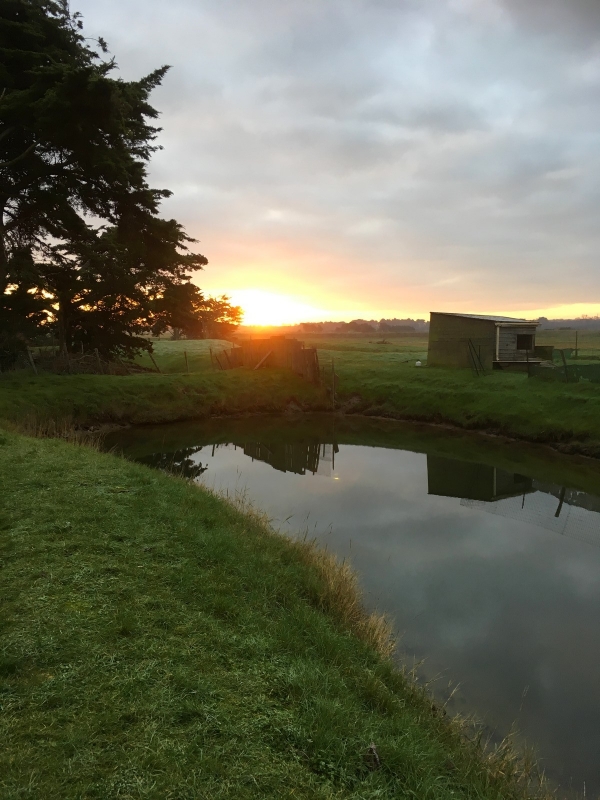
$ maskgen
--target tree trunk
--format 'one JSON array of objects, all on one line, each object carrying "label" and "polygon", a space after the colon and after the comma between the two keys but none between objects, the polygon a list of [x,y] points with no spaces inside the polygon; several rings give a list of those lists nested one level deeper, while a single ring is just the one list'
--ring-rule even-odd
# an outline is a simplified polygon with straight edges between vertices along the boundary
[{"label": "tree trunk", "polygon": [[9,276],[8,271],[8,256],[5,243],[6,233],[4,222],[4,201],[0,208],[0,296],[4,295],[7,289]]}]

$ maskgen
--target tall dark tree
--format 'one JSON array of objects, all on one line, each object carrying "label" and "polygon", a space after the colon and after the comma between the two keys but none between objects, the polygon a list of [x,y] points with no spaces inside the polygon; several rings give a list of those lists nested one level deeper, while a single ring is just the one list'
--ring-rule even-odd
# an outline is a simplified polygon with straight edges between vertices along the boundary
[{"label": "tall dark tree", "polygon": [[131,337],[150,326],[150,303],[170,285],[187,281],[190,270],[201,268],[207,259],[186,250],[191,240],[176,221],[157,218],[159,203],[171,192],[148,187],[146,163],[157,147],[155,140],[160,129],[150,124],[158,115],[147,99],[168,70],[164,66],[138,81],[124,81],[112,76],[115,65],[101,39],[92,47],[83,35],[80,17],[70,14],[66,0],[2,0],[0,19],[0,313],[4,326],[20,321],[22,332],[38,320],[43,305],[48,321],[57,327],[64,347],[88,337],[107,350],[126,350],[142,342]]},{"label": "tall dark tree", "polygon": [[175,288],[182,290],[193,285],[187,282],[190,271],[201,269],[208,262],[204,256],[189,252],[187,244],[192,241],[177,222],[137,212],[132,218],[125,213],[116,226],[110,226],[74,241],[53,246],[49,257],[39,264],[43,294],[56,320],[57,333],[61,347],[68,350],[94,347],[107,355],[118,353],[132,355],[135,350],[151,348],[148,339],[140,338],[140,334],[148,332],[156,320],[155,308],[164,294]]}]

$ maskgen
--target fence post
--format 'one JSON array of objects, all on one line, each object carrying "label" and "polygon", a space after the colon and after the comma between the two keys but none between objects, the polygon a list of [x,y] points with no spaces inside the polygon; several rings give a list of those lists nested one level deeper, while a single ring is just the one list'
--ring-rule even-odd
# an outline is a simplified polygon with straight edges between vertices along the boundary
[{"label": "fence post", "polygon": [[564,367],[565,377],[565,382],[569,383],[568,370],[566,360],[564,352],[564,349],[561,349],[560,351]]},{"label": "fence post", "polygon": [[27,352],[30,363],[33,370],[36,375],[38,374],[34,361],[30,350],[28,346],[27,348]]},{"label": "fence post", "polygon": [[161,371],[156,362],[153,355],[150,351],[148,351],[150,359],[155,367],[157,372],[160,373]]},{"label": "fence post", "polygon": [[335,410],[335,374],[334,361],[332,357],[332,410],[336,411]]},{"label": "fence post", "polygon": [[66,362],[68,374],[72,374],[71,366],[71,362],[69,356],[69,355],[66,344],[65,343],[63,354],[64,352],[64,357]]},{"label": "fence post", "polygon": [[104,374],[104,370],[102,364],[99,354],[98,348],[95,348],[94,352],[95,352],[97,362],[100,373],[100,374]]},{"label": "fence post", "polygon": [[189,375],[189,367],[187,353],[188,352],[184,351],[184,355],[186,368],[186,371]]}]

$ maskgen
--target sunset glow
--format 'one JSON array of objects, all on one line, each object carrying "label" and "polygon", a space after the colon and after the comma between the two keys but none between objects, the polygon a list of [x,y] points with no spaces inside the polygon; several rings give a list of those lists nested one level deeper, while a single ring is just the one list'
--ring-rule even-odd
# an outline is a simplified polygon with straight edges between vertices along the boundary
[{"label": "sunset glow", "polygon": [[[241,306],[244,312],[243,325],[264,326],[294,325],[302,322],[347,321],[358,318],[367,320],[392,319],[422,319],[429,320],[429,311],[457,311],[459,304],[450,304],[441,298],[431,298],[431,308],[406,307],[400,304],[395,307],[385,307],[374,304],[371,308],[344,308],[336,307],[335,298],[318,297],[313,305],[305,296],[297,298],[292,294],[274,292],[257,288],[252,289],[222,290],[216,294],[227,293],[233,304]],[[479,301],[472,301],[459,309],[469,313],[496,314],[521,318],[536,319],[542,316],[552,319],[600,315],[600,303],[583,303],[531,308],[524,307],[520,304],[508,308],[488,307]]]},{"label": "sunset glow", "polygon": [[231,302],[242,307],[244,311],[243,324],[273,326],[295,324],[305,321],[315,321],[327,319],[327,311],[297,300],[290,296],[257,289],[243,289],[230,292]]}]

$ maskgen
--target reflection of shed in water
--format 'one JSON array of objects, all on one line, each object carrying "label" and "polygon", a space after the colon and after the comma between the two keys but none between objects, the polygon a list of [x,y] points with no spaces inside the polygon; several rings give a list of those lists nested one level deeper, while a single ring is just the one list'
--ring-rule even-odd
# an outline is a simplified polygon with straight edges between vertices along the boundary
[{"label": "reflection of shed in water", "polygon": [[427,455],[429,494],[460,498],[462,506],[537,526],[600,546],[600,498],[580,491],[538,481],[516,473],[510,473],[492,466]]},{"label": "reflection of shed in water", "polygon": [[562,535],[585,541],[596,546],[600,546],[600,498],[558,486],[551,486],[544,484],[544,488],[534,485],[534,492],[521,498],[516,497],[502,499],[495,502],[486,502],[470,499],[461,499],[461,505],[525,523],[531,524]]},{"label": "reflection of shed in water", "polygon": [[427,454],[428,480],[428,494],[449,497],[466,498],[475,500],[490,501],[524,494],[532,491],[532,480],[517,473],[510,473],[493,466],[435,456]]},{"label": "reflection of shed in water", "polygon": [[337,445],[314,442],[278,442],[272,443],[254,442],[235,445],[242,448],[245,454],[253,459],[265,462],[277,470],[284,472],[291,472],[302,475],[307,473],[329,475],[334,465],[334,458],[339,449]]},{"label": "reflection of shed in water", "polygon": [[[533,490],[554,496],[559,501],[555,515],[556,517],[560,516],[560,509],[565,504],[578,507],[595,512],[600,514],[600,497],[589,494],[585,492],[540,481],[533,479]],[[600,518],[598,522],[600,528]]]}]

